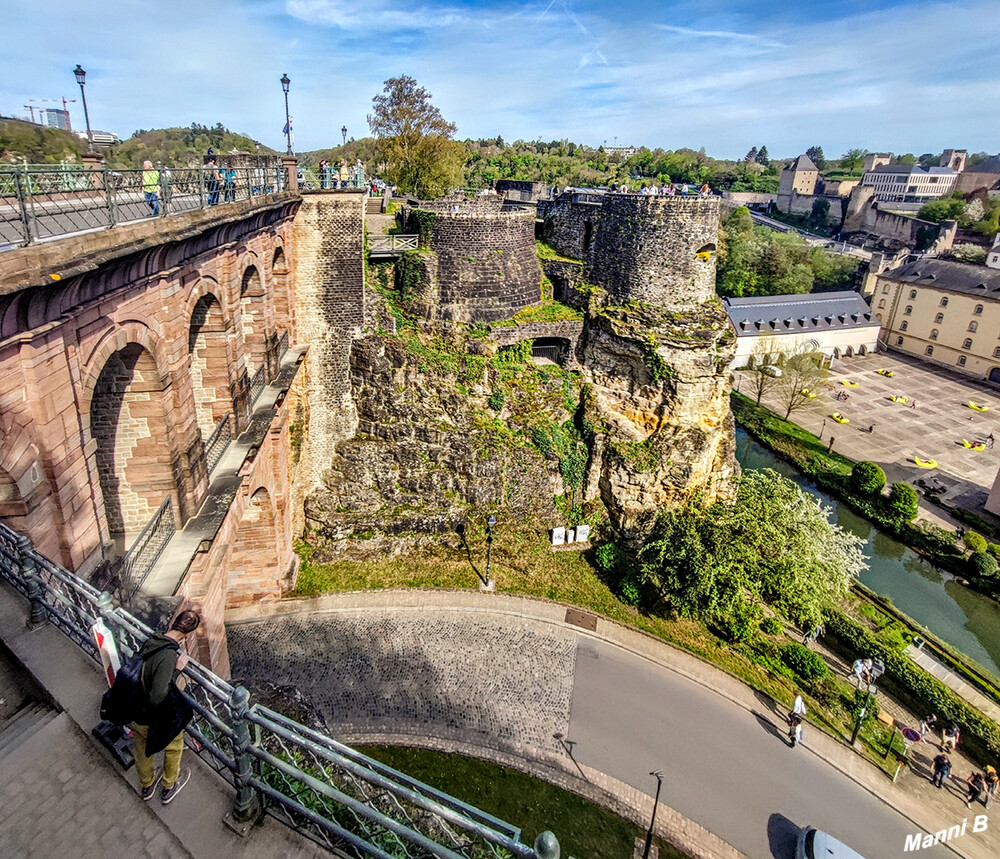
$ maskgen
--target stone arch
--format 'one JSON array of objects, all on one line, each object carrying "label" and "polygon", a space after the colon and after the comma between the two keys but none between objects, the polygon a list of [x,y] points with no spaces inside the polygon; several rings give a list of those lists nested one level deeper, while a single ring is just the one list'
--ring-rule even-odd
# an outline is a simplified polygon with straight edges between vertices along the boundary
[{"label": "stone arch", "polygon": [[208,439],[219,422],[232,408],[227,341],[227,328],[221,302],[213,293],[206,293],[199,298],[191,312],[188,339],[188,350],[197,424],[204,440]]},{"label": "stone arch", "polygon": [[265,363],[267,340],[264,285],[257,265],[252,264],[246,267],[241,278],[240,296],[241,318],[241,326],[248,373],[251,377]]},{"label": "stone arch", "polygon": [[169,371],[162,359],[159,346],[160,336],[149,326],[139,321],[128,321],[109,329],[96,345],[85,361],[85,366],[80,403],[80,408],[85,420],[91,405],[91,401],[98,378],[112,355],[132,344],[140,346],[152,355],[161,378],[169,381]]},{"label": "stone arch", "polygon": [[565,365],[569,356],[571,345],[570,339],[559,337],[538,337],[531,341],[531,353],[533,358],[547,359],[561,365]]},{"label": "stone arch", "polygon": [[245,602],[250,595],[255,599],[271,595],[277,598],[281,596],[281,572],[279,561],[275,511],[268,489],[261,487],[254,491],[248,500],[242,516],[236,538],[227,563],[227,608]]},{"label": "stone arch", "polygon": [[127,551],[168,494],[178,500],[172,441],[166,421],[171,410],[169,376],[160,373],[152,352],[140,343],[128,343],[107,358],[92,389],[89,405],[89,422],[90,434],[95,443],[95,463],[101,489],[109,532],[120,552]]},{"label": "stone arch", "polygon": [[16,482],[7,470],[0,467],[0,518],[8,519],[25,515],[27,511],[27,506]]},{"label": "stone arch", "polygon": [[276,332],[279,337],[284,333],[290,331],[292,325],[294,304],[291,293],[291,275],[283,247],[279,244],[275,249],[271,264],[271,269]]}]

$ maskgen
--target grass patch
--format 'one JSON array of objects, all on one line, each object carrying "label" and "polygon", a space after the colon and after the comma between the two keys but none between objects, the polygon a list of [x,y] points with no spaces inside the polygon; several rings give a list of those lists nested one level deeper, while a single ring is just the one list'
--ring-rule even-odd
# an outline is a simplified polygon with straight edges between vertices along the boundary
[{"label": "grass patch", "polygon": [[[644,830],[587,800],[532,776],[503,766],[455,754],[411,747],[371,746],[359,749],[375,759],[521,828],[523,841],[530,845],[539,833],[548,829],[557,834],[563,856],[586,857],[590,859],[618,859],[632,855],[634,839],[645,835]],[[688,855],[655,838],[660,847],[660,856],[666,859],[684,859]]]},{"label": "grass patch", "polygon": [[583,314],[568,306],[552,299],[548,299],[525,308],[509,319],[493,323],[492,327],[502,327],[539,322],[557,322],[582,320]]},{"label": "grass patch", "polygon": [[551,259],[568,262],[577,263],[581,263],[581,260],[565,256],[561,254],[554,248],[547,244],[540,241],[536,241],[536,251],[537,255],[540,260],[547,259]]}]

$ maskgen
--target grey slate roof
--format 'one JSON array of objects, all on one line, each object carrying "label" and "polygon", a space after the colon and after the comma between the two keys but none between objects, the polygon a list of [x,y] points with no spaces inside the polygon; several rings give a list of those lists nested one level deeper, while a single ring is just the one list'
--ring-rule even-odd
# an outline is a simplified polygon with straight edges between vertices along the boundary
[{"label": "grey slate roof", "polygon": [[956,175],[954,171],[948,167],[933,166],[926,169],[926,170],[915,164],[890,164],[888,165],[880,165],[866,172],[870,173],[901,174],[910,175],[914,173],[932,175]]},{"label": "grey slate roof", "polygon": [[724,299],[724,305],[738,336],[750,335],[819,332],[825,330],[861,328],[879,325],[868,305],[858,292],[851,291]]},{"label": "grey slate roof", "polygon": [[1000,155],[996,155],[983,162],[966,168],[965,172],[976,173],[1000,173]]},{"label": "grey slate roof", "polygon": [[818,172],[818,168],[808,155],[802,154],[791,164],[789,169],[797,172],[800,171],[813,171]]},{"label": "grey slate roof", "polygon": [[995,300],[1000,300],[1000,270],[955,261],[930,258],[924,258],[905,264],[899,268],[883,272],[879,277],[916,285],[927,286],[940,290],[984,297]]}]

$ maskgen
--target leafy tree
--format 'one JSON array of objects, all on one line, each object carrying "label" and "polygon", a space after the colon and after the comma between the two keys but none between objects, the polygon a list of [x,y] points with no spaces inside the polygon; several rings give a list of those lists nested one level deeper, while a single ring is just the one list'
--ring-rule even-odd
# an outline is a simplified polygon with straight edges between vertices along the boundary
[{"label": "leafy tree", "polygon": [[894,482],[891,487],[886,509],[890,516],[908,522],[914,520],[918,513],[918,505],[919,497],[917,492],[910,484],[903,482]]},{"label": "leafy tree", "polygon": [[996,559],[992,555],[985,552],[976,552],[970,557],[969,564],[974,576],[986,578],[996,578],[998,571],[998,564]]},{"label": "leafy tree", "polygon": [[822,199],[816,199],[813,203],[811,212],[809,218],[809,223],[814,226],[819,227],[824,226],[827,222],[830,209],[830,204],[828,200]]},{"label": "leafy tree", "polygon": [[840,165],[843,170],[848,173],[855,173],[859,171],[863,164],[865,156],[869,154],[868,150],[857,148],[850,149],[841,156]]},{"label": "leafy tree", "polygon": [[753,146],[744,157],[743,161],[747,163],[756,162],[758,155],[758,148],[755,146]]},{"label": "leafy tree", "polygon": [[758,340],[747,359],[747,363],[744,369],[749,377],[751,389],[756,396],[756,404],[760,405],[763,395],[778,385],[777,368],[781,361],[782,353],[777,343],[772,338]]},{"label": "leafy tree", "polygon": [[431,93],[407,75],[386,80],[383,92],[373,97],[373,112],[366,117],[376,141],[377,154],[384,167],[381,172],[385,179],[405,192],[428,198],[439,196],[462,182],[462,167],[466,154],[465,146],[452,139],[457,127],[444,119],[437,107],[431,104]]},{"label": "leafy tree", "polygon": [[986,249],[979,246],[967,243],[962,243],[953,246],[950,250],[950,256],[959,261],[974,264],[984,264],[988,254]]},{"label": "leafy tree", "polygon": [[805,154],[810,158],[820,171],[824,170],[826,167],[826,160],[821,146],[812,146],[807,149]]},{"label": "leafy tree", "polygon": [[925,169],[931,166],[937,166],[939,162],[939,156],[932,153],[925,153],[920,155],[918,159],[917,159],[920,166]]},{"label": "leafy tree", "polygon": [[60,129],[45,127],[29,122],[11,119],[0,121],[0,160],[7,161],[18,159],[32,164],[57,163],[65,160],[72,161],[77,160],[83,151],[80,139]]},{"label": "leafy tree", "polygon": [[875,463],[867,461],[862,461],[855,464],[851,473],[851,482],[855,490],[863,495],[871,497],[880,494],[886,483],[886,476],[884,471]]},{"label": "leafy tree", "polygon": [[974,553],[982,553],[987,551],[987,541],[982,535],[974,531],[968,531],[963,535],[963,540],[966,546]]},{"label": "leafy tree", "polygon": [[965,205],[964,197],[960,194],[956,195],[952,194],[927,203],[922,206],[917,215],[920,219],[939,223],[945,220],[958,220],[963,216]]},{"label": "leafy tree", "polygon": [[907,165],[914,165],[917,161],[916,156],[911,153],[907,153],[898,157],[897,163]]},{"label": "leafy tree", "polygon": [[821,353],[814,352],[807,343],[786,359],[782,367],[782,373],[776,386],[779,402],[787,408],[784,416],[786,421],[793,411],[808,403],[811,398],[809,394],[814,393],[825,383],[828,373]]},{"label": "leafy tree", "polygon": [[762,145],[758,151],[754,159],[757,163],[766,167],[770,163],[768,151],[766,145]]}]

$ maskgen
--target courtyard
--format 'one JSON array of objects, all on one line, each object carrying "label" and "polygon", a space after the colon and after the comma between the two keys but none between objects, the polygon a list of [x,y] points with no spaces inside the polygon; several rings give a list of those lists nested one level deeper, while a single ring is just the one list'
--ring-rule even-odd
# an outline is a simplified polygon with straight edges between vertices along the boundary
[{"label": "courtyard", "polygon": [[[950,370],[894,353],[881,353],[834,360],[827,383],[817,397],[791,413],[790,419],[828,442],[833,439],[833,450],[856,460],[869,460],[883,467],[889,482],[904,480],[914,485],[919,478],[946,490],[939,496],[948,503],[981,513],[1000,466],[1000,445],[980,451],[964,447],[963,441],[986,443],[990,433],[1000,442],[1000,389]],[[775,391],[767,392],[761,402],[783,417],[785,409]],[[754,399],[747,375],[737,370],[737,389]],[[913,459],[935,460],[937,468],[921,468]],[[836,412],[848,419],[850,423],[838,423],[830,416]],[[969,407],[970,401],[989,409],[981,413]],[[891,396],[906,396],[907,403],[893,402]],[[894,373],[891,378],[878,374],[880,368]],[[837,400],[837,393],[848,393],[848,400]],[[844,382],[857,383],[857,388],[845,386]]]}]

